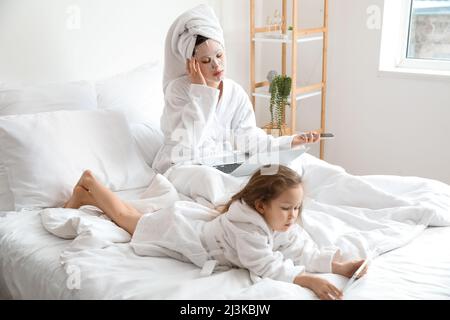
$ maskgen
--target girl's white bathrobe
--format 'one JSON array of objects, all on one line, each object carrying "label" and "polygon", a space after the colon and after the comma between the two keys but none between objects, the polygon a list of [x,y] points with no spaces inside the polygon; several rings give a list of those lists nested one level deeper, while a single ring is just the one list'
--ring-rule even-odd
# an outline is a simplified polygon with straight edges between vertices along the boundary
[{"label": "girl's white bathrobe", "polygon": [[170,82],[165,91],[165,106],[161,121],[161,128],[165,137],[163,146],[155,158],[153,168],[164,174],[168,168],[177,163],[195,162],[200,158],[217,155],[234,150],[238,150],[251,153],[290,148],[293,137],[289,136],[274,138],[256,126],[255,116],[252,105],[247,94],[240,85],[229,79],[224,79],[222,96],[219,101],[220,90],[208,86],[192,84],[186,75]]},{"label": "girl's white bathrobe", "polygon": [[193,263],[203,268],[212,262],[217,265],[215,270],[225,270],[232,267],[238,267],[248,269],[253,277],[269,278],[292,283],[297,275],[304,271],[331,273],[331,263],[338,249],[334,247],[326,248],[321,251],[308,237],[300,226],[296,224],[285,232],[273,232],[269,227],[262,216],[243,202],[235,201],[230,207],[228,212],[221,214],[196,203],[190,202],[178,201],[171,207],[152,213],[144,215],[139,221],[131,242],[132,247],[138,255],[157,256],[169,256],[184,261]]}]

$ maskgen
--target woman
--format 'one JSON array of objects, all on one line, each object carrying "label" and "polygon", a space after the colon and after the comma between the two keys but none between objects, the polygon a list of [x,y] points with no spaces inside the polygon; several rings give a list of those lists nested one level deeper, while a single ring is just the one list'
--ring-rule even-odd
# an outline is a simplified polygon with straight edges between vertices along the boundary
[{"label": "woman", "polygon": [[177,19],[169,30],[166,40],[166,51],[164,77],[165,107],[161,122],[161,128],[165,136],[165,143],[156,157],[153,166],[158,172],[164,172],[174,164],[190,161],[235,150],[252,153],[273,150],[285,149],[320,140],[316,131],[301,135],[273,138],[257,127],[252,105],[246,92],[235,81],[225,78],[226,64],[226,56],[224,47],[223,32],[213,11],[208,5],[201,5],[186,12]]}]

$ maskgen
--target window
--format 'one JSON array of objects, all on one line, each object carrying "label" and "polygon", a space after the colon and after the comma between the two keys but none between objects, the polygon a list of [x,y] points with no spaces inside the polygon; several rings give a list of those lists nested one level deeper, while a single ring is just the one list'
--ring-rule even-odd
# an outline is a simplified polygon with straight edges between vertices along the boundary
[{"label": "window", "polygon": [[450,76],[450,0],[401,0],[391,1],[385,0],[380,58],[380,71],[435,75]]},{"label": "window", "polygon": [[450,0],[437,0],[433,1],[423,0],[413,0],[411,3],[410,16],[409,37],[408,41],[407,58],[414,59],[450,60]]}]

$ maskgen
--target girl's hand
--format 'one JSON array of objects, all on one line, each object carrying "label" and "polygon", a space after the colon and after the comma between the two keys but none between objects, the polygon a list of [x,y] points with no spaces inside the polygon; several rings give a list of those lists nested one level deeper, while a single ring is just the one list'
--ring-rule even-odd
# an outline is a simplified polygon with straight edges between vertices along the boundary
[{"label": "girl's hand", "polygon": [[298,146],[304,144],[317,142],[320,138],[320,134],[318,132],[314,131],[310,131],[300,135],[296,135],[293,140],[292,143],[292,147]]},{"label": "girl's hand", "polygon": [[337,288],[327,280],[311,275],[307,274],[303,274],[295,277],[294,283],[303,287],[307,288],[311,290],[316,294],[319,299],[324,300],[341,300],[343,295],[342,291]]},{"label": "girl's hand", "polygon": [[[337,262],[333,262],[332,265],[332,271],[333,273],[342,275],[349,278],[353,276],[353,275],[357,270],[364,262],[366,260],[353,260],[351,261],[343,262],[341,263]],[[368,269],[367,265],[358,276],[357,278],[359,278],[366,274]]]},{"label": "girl's hand", "polygon": [[193,59],[187,59],[186,64],[186,71],[189,78],[192,84],[204,85],[206,86],[207,84],[205,79],[200,69],[199,63],[197,60]]}]

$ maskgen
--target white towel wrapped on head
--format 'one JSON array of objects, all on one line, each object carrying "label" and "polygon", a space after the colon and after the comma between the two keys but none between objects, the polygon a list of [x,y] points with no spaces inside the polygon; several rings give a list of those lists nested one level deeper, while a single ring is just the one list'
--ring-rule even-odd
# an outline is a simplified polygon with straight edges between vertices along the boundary
[{"label": "white towel wrapped on head", "polygon": [[202,4],[191,9],[185,12],[176,19],[170,28],[166,37],[165,46],[165,59],[163,85],[164,93],[169,82],[186,74],[186,59],[191,59],[197,36],[200,35],[218,42],[225,48],[223,32],[218,19],[210,5]]}]

